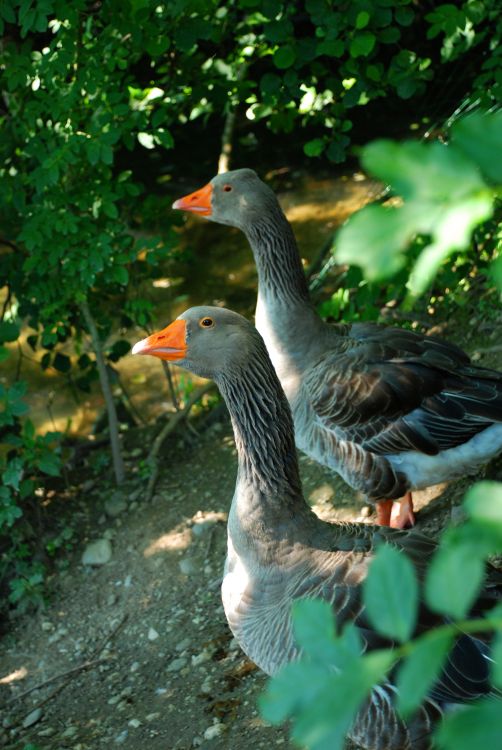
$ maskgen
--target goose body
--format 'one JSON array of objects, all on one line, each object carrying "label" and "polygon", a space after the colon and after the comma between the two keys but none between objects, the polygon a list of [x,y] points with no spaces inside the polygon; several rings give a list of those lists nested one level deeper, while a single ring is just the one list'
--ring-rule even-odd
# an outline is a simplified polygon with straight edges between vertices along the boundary
[{"label": "goose body", "polygon": [[[229,625],[244,652],[270,676],[299,655],[293,638],[290,614],[292,602],[299,598],[319,596],[331,603],[338,625],[355,622],[367,650],[389,644],[369,626],[361,598],[361,587],[378,542],[391,544],[408,556],[421,578],[435,546],[432,541],[416,533],[359,524],[329,524],[320,520],[310,509],[302,495],[290,408],[260,335],[244,318],[230,311],[209,306],[189,309],[168,327],[135,345],[132,353],[149,354],[172,361],[201,376],[215,379],[231,415],[238,457],[238,473],[228,521],[228,543],[221,598]],[[488,673],[485,659],[476,641],[463,635],[461,652],[468,652],[468,658],[452,650],[446,672],[411,723],[402,722],[394,708],[395,687],[390,683],[375,688],[356,718],[350,737],[367,750],[425,750],[430,747],[430,729],[441,713],[440,703],[468,700],[488,691]],[[477,604],[479,612],[499,594],[501,581],[494,572]],[[417,632],[422,632],[440,619],[423,608]]]},{"label": "goose body", "polygon": [[[297,446],[308,455],[339,473],[348,484],[379,505],[379,522],[400,526],[414,523],[410,492],[472,472],[502,451],[502,373],[474,366],[459,347],[435,337],[371,323],[327,325],[313,309],[293,232],[274,194],[251,169],[243,169],[216,176],[207,186],[173,203],[174,208],[195,212],[212,221],[238,227],[246,234],[256,261],[259,281],[255,323],[265,343],[293,413]],[[390,519],[392,501],[405,497],[401,513],[396,506]]]}]

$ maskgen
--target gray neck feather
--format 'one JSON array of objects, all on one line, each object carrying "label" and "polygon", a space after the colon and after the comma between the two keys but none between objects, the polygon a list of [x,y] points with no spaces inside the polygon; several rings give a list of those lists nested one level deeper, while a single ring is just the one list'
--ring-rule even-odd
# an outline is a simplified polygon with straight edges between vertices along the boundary
[{"label": "gray neck feather", "polygon": [[258,273],[261,290],[267,296],[268,291],[275,298],[296,302],[301,301],[310,305],[308,288],[296,242],[292,229],[278,203],[269,205],[264,215],[245,228],[245,232],[254,254]]},{"label": "gray neck feather", "polygon": [[292,420],[290,409],[264,346],[260,340],[260,347],[255,347],[249,361],[219,375],[217,382],[231,415],[238,457],[238,486],[249,486],[250,494],[254,491],[259,494],[265,503],[280,505],[286,497],[296,498],[296,502],[306,505],[302,497]]}]

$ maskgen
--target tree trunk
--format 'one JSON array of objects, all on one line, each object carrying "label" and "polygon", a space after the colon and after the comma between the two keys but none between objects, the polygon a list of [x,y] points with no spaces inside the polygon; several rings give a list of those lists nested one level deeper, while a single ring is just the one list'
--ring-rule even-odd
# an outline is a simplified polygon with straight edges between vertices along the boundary
[{"label": "tree trunk", "polygon": [[[230,102],[230,107],[226,115],[222,136],[221,146],[221,150],[218,163],[218,174],[229,171],[231,155],[233,146],[233,137],[237,108],[240,100],[236,99]],[[237,84],[243,80],[247,69],[247,63],[242,63],[236,75],[236,82]]]},{"label": "tree trunk", "polygon": [[116,483],[118,485],[122,484],[125,478],[125,470],[121,450],[117,415],[109,378],[102,350],[101,343],[95,322],[86,299],[80,306],[90,334],[93,347],[95,354],[102,392],[104,396],[108,419],[112,457]]}]

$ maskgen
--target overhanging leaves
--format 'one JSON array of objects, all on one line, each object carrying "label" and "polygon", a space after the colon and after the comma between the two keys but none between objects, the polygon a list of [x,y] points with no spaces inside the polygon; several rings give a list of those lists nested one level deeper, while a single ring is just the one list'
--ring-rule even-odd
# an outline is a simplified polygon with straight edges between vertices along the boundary
[{"label": "overhanging leaves", "polygon": [[381,546],[378,550],[363,586],[364,598],[368,618],[379,633],[393,639],[404,641],[410,637],[415,627],[418,604],[418,585],[412,564],[404,554],[389,546]]},{"label": "overhanging leaves", "polygon": [[337,262],[360,266],[368,280],[376,281],[389,277],[401,269],[405,261],[402,251],[412,237],[413,231],[408,225],[406,217],[395,208],[387,208],[380,206],[371,205],[354,214],[338,233],[335,246],[335,257]]},{"label": "overhanging leaves", "polygon": [[397,676],[398,701],[396,706],[404,718],[412,714],[421,704],[431,686],[438,676],[452,642],[453,637],[452,633],[436,632],[432,631],[419,639],[414,643],[412,652],[400,667]]},{"label": "overhanging leaves", "polygon": [[500,739],[502,708],[502,700],[498,698],[487,698],[474,705],[465,707],[460,711],[447,715],[436,734],[439,747],[445,750],[472,750],[480,748],[488,749],[499,747]]}]

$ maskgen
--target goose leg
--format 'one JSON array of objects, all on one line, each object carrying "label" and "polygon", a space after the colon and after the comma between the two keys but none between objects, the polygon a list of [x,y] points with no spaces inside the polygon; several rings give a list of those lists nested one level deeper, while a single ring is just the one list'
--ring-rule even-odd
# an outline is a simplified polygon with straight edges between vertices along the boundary
[{"label": "goose leg", "polygon": [[387,500],[378,501],[376,504],[377,516],[377,521],[378,525],[387,526],[394,528],[402,529],[414,526],[415,520],[413,509],[413,502],[411,492],[408,491],[399,501]]},{"label": "goose leg", "polygon": [[390,518],[390,526],[393,528],[403,529],[411,527],[415,525],[415,518],[413,510],[413,501],[411,492],[409,490],[400,500],[393,503]]},{"label": "goose leg", "polygon": [[377,520],[378,525],[386,526],[390,526],[391,520],[391,514],[394,503],[394,500],[382,500],[376,502]]}]

